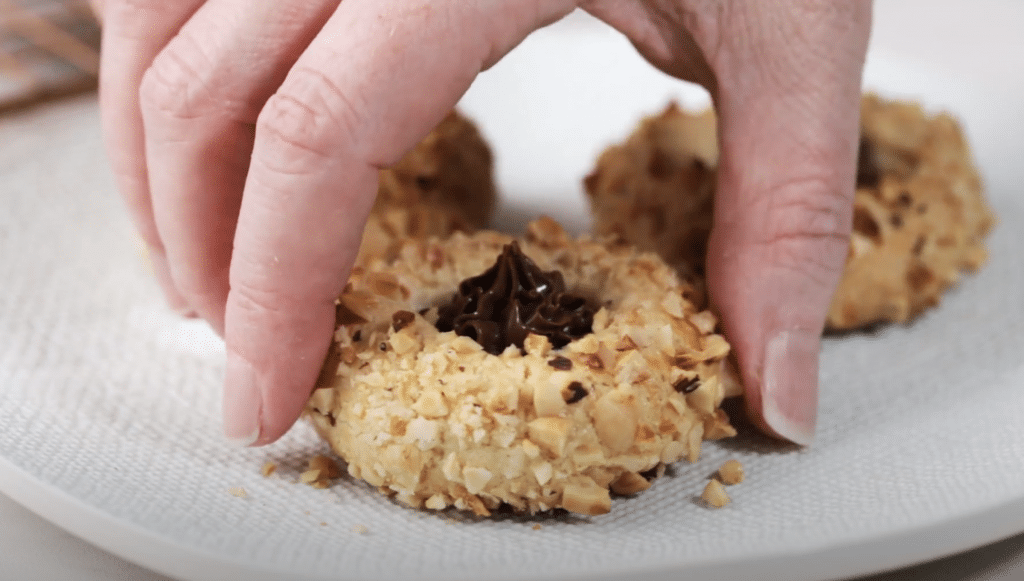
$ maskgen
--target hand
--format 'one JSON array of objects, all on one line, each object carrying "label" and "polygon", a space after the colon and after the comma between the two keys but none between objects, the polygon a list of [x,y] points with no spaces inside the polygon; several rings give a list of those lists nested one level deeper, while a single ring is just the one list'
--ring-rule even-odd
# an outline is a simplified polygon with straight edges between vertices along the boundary
[{"label": "hand", "polygon": [[502,2],[451,0],[279,0],[271,3],[233,0],[97,0],[104,26],[100,100],[107,146],[122,194],[149,248],[160,285],[176,311],[200,315],[225,337],[228,353],[224,395],[225,433],[240,444],[266,444],[279,438],[299,416],[328,347],[333,325],[333,301],[346,281],[376,189],[377,169],[394,163],[442,118],[476,77],[534,31],[581,6],[627,34],[647,60],[671,74],[708,86],[720,113],[721,165],[710,261],[710,287],[737,353],[752,413],[766,431],[806,444],[814,432],[818,340],[829,301],[843,264],[850,221],[860,76],[870,19],[870,1],[798,2],[627,0],[509,0]]}]

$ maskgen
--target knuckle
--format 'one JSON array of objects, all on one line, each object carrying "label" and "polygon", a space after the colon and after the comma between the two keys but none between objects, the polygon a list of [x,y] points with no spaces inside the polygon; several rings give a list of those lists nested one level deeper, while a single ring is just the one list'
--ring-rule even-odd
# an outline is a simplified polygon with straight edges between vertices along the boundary
[{"label": "knuckle", "polygon": [[352,144],[359,143],[354,133],[361,125],[358,110],[351,101],[324,73],[308,68],[294,68],[282,88],[269,99],[258,117],[256,126],[257,140],[262,139],[269,145],[272,155],[262,161],[279,174],[306,173],[321,165],[325,159],[335,158],[341,152],[352,154]]},{"label": "knuckle", "polygon": [[280,293],[267,289],[260,288],[250,284],[232,285],[229,298],[232,305],[243,318],[250,320],[258,320],[265,319],[269,316],[275,319],[286,310]]},{"label": "knuckle", "polygon": [[185,36],[180,36],[159,54],[144,74],[139,91],[140,101],[144,115],[156,115],[178,119],[194,119],[210,109],[214,102],[209,83],[210,73],[213,69],[212,63],[198,44],[190,40]]},{"label": "knuckle", "polygon": [[792,271],[821,284],[832,284],[843,268],[851,227],[852,203],[851,196],[836,188],[833,180],[822,178],[805,178],[777,185],[770,192],[765,210],[760,217],[762,224],[760,236],[753,241],[763,247],[771,263],[777,268]]},{"label": "knuckle", "polygon": [[845,239],[849,235],[852,206],[851,197],[837,189],[831,179],[815,178],[806,178],[780,184],[775,186],[769,195],[766,216],[766,242],[789,238],[822,239]]}]

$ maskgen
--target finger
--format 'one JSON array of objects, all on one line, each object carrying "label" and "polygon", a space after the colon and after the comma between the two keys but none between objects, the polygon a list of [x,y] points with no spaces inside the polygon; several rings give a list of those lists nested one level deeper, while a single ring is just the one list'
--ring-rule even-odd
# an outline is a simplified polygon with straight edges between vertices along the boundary
[{"label": "finger", "polygon": [[171,308],[183,313],[190,312],[190,307],[174,286],[169,272],[162,242],[153,216],[146,164],[143,128],[139,99],[139,88],[143,74],[154,58],[202,2],[202,0],[182,0],[171,2],[160,0],[144,0],[122,1],[109,0],[96,7],[104,9],[103,22],[99,97],[105,143],[118,188],[125,201],[132,220],[147,246],[155,276]]},{"label": "finger", "polygon": [[714,95],[716,91],[716,77],[708,64],[703,51],[688,30],[698,28],[698,11],[691,6],[692,2],[683,2],[676,0],[645,1],[603,0],[588,0],[580,6],[593,16],[605,22],[625,35],[644,58],[658,69],[674,77],[701,85]]},{"label": "finger", "polygon": [[709,290],[737,355],[746,388],[748,410],[765,431],[806,446],[813,439],[817,413],[818,355],[826,311],[844,265],[851,223],[861,73],[870,21],[870,2],[822,3],[808,9],[803,3],[747,3],[720,23],[721,29],[737,31],[711,62],[720,83],[716,101],[720,116],[721,151],[714,221],[708,257]]},{"label": "finger", "polygon": [[323,362],[333,329],[333,302],[347,278],[376,186],[377,168],[392,164],[451,109],[479,71],[491,64],[534,29],[568,13],[574,5],[569,1],[519,0],[502,3],[417,0],[398,4],[371,0],[345,0],[292,70],[278,92],[269,100],[258,121],[253,157],[242,203],[230,273],[231,288],[226,313],[227,372],[225,390],[225,431],[236,442],[263,444],[277,439],[298,417]]},{"label": "finger", "polygon": [[228,290],[228,275],[233,237],[254,138],[254,125],[259,111],[340,0],[290,0],[254,3],[243,0],[210,0],[199,9],[155,60],[143,78],[141,95],[145,132],[145,145],[153,210],[175,286],[184,298],[219,333],[223,334],[223,316]]}]

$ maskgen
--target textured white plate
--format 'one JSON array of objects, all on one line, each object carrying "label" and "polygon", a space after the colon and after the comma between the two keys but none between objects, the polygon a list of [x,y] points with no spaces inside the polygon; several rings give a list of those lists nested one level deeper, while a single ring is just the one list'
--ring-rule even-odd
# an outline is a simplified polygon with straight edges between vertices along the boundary
[{"label": "textured white plate", "polygon": [[[678,464],[645,495],[615,501],[611,514],[593,518],[476,518],[409,510],[384,499],[367,486],[346,480],[325,491],[294,483],[305,459],[324,449],[304,426],[266,450],[234,450],[220,441],[219,406],[222,347],[199,323],[178,320],[164,309],[114,191],[100,148],[95,104],[86,98],[0,121],[0,490],[61,526],[122,557],[185,579],[679,579],[826,579],[876,571],[972,547],[1024,530],[1024,238],[1024,199],[1016,192],[1022,178],[1017,149],[999,131],[1022,121],[1009,100],[974,95],[933,74],[876,58],[867,73],[871,85],[959,111],[968,122],[1001,224],[990,240],[992,262],[914,325],[826,341],[823,358],[820,433],[813,449],[803,450],[770,444],[748,431],[733,441],[709,444],[697,465]],[[601,148],[624,135],[641,115],[658,110],[671,95],[696,106],[705,97],[648,69],[621,38],[576,20],[536,35],[477,83],[464,104],[495,144],[506,201],[498,224],[514,230],[534,213],[548,212],[580,231],[588,225],[578,183]],[[714,512],[695,500],[708,476],[729,456],[747,465],[748,481],[729,490],[735,502]],[[263,479],[258,470],[267,459],[281,464],[276,475]],[[232,487],[245,488],[245,499],[229,494]]]}]

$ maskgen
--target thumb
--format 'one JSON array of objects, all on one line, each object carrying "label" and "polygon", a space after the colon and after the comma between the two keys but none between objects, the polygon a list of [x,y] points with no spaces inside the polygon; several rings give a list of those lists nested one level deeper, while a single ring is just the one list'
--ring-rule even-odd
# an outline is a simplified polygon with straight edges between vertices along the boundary
[{"label": "thumb", "polygon": [[709,241],[708,272],[709,290],[740,365],[750,417],[765,431],[805,446],[812,442],[816,425],[820,338],[830,300],[841,274],[848,246],[851,219],[861,74],[870,20],[870,5],[866,2],[852,2],[791,11],[773,9],[776,3],[752,3],[723,28],[746,33],[734,36],[712,62],[718,82],[717,102],[721,148],[713,230]]}]

